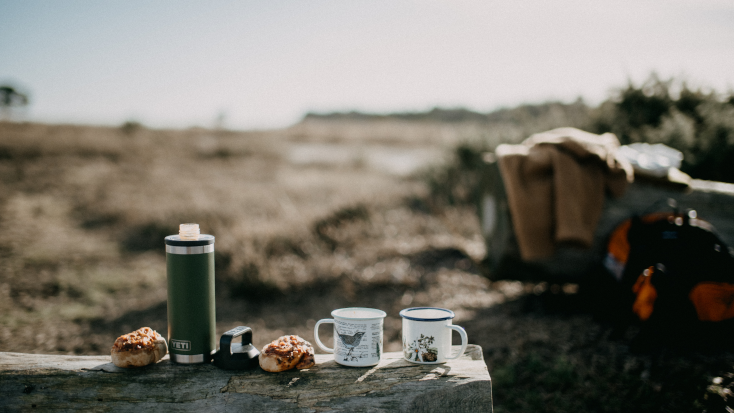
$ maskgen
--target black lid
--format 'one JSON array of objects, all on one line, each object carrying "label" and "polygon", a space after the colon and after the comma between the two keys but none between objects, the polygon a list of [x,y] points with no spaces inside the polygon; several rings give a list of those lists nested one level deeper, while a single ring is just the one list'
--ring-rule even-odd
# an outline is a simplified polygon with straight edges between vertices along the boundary
[{"label": "black lid", "polygon": [[[220,339],[220,349],[213,355],[213,364],[220,368],[228,370],[241,370],[254,368],[259,365],[259,358],[260,352],[252,343],[252,328],[245,326],[239,326],[224,333]],[[242,335],[241,343],[232,343],[233,339]]]},{"label": "black lid", "polygon": [[173,246],[184,246],[188,247],[197,246],[203,246],[207,245],[214,244],[215,240],[214,236],[206,234],[200,234],[198,240],[182,240],[178,234],[176,235],[170,235],[165,238],[165,244]]}]

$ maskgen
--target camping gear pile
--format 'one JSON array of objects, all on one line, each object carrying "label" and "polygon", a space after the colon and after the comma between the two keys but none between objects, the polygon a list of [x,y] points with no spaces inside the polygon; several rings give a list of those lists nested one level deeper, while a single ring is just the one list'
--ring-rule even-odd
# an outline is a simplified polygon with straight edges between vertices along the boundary
[{"label": "camping gear pile", "polygon": [[[488,177],[482,184],[479,211],[488,251],[487,259],[490,278],[544,279],[550,282],[578,282],[590,290],[595,311],[613,321],[621,334],[632,322],[640,325],[639,343],[691,346],[709,345],[734,347],[734,253],[722,239],[731,239],[734,199],[734,190],[725,184],[693,180],[678,169],[682,155],[674,149],[660,145],[621,146],[613,134],[597,135],[571,128],[560,128],[531,136],[519,145],[500,145],[487,165]],[[727,230],[723,238],[711,224],[693,210],[679,211],[674,197],[699,206]],[[663,210],[649,211],[662,201],[669,201]],[[582,281],[577,278],[579,273],[585,274]]]},{"label": "camping gear pile", "polygon": [[[729,247],[722,241],[711,224],[697,217],[694,209],[681,214],[674,207],[671,211],[657,212],[632,217],[619,224],[610,235],[603,265],[617,284],[609,298],[615,301],[610,308],[619,313],[611,317],[621,321],[618,325],[625,327],[624,317],[631,317],[641,322],[643,327],[638,341],[644,344],[672,344],[685,347],[715,347],[734,343],[734,258]],[[717,342],[703,342],[710,339]]]}]

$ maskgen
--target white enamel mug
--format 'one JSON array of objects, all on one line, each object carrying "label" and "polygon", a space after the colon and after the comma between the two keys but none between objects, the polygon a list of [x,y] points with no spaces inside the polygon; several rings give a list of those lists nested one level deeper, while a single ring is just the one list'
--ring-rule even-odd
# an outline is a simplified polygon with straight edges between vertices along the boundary
[{"label": "white enamel mug", "polygon": [[[452,324],[452,320],[455,315],[451,310],[433,307],[404,308],[399,314],[402,318],[402,333],[404,357],[408,362],[423,364],[437,364],[444,363],[448,360],[455,359],[462,355],[466,349],[468,343],[467,334],[463,328]],[[461,335],[461,348],[456,355],[451,356],[453,329]]]},{"label": "white enamel mug", "polygon": [[[317,345],[323,350],[329,353],[334,353],[334,359],[337,363],[347,366],[354,366],[359,367],[375,365],[379,363],[383,349],[383,321],[386,314],[383,310],[357,307],[338,309],[331,312],[333,319],[323,319],[318,321],[314,328],[314,334]],[[335,348],[328,348],[320,341],[318,327],[325,323],[332,323],[334,327],[334,336]]]}]

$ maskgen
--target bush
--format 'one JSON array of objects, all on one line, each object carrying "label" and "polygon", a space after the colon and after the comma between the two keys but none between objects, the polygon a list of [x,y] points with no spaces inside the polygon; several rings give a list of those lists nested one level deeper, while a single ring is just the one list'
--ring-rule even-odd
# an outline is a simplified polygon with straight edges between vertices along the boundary
[{"label": "bush", "polygon": [[119,128],[121,132],[125,135],[130,136],[135,135],[139,131],[145,127],[139,122],[132,120],[130,120],[123,123]]},{"label": "bush", "polygon": [[623,144],[638,142],[661,143],[679,150],[685,155],[681,169],[694,178],[727,182],[734,182],[734,96],[723,97],[714,91],[706,92],[689,88],[686,83],[673,80],[663,81],[653,74],[639,87],[630,82],[626,88],[620,90],[610,99],[599,106],[595,115],[593,131],[598,133],[609,132],[615,133]]},{"label": "bush", "polygon": [[532,134],[564,126],[575,127],[597,133],[613,132],[623,144],[642,142],[664,144],[681,151],[685,155],[680,169],[694,178],[734,183],[734,95],[722,96],[716,92],[690,88],[685,82],[661,79],[653,73],[642,85],[636,86],[631,82],[595,108],[588,107],[581,99],[571,104],[552,102],[498,110],[483,116],[488,129],[486,135],[466,141],[456,146],[452,157],[447,164],[428,171],[423,177],[431,190],[432,202],[439,205],[468,205],[476,202],[476,190],[482,169],[482,153],[494,150],[499,143],[518,143]]}]

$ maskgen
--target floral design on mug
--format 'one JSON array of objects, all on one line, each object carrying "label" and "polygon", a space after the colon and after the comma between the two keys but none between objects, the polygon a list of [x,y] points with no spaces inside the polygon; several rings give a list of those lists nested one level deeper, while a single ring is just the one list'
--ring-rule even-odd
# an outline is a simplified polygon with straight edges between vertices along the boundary
[{"label": "floral design on mug", "polygon": [[404,341],[403,346],[405,358],[409,360],[424,362],[435,362],[438,358],[438,348],[430,347],[436,339],[432,336],[426,336],[422,333],[420,337],[414,340],[409,344]]}]

